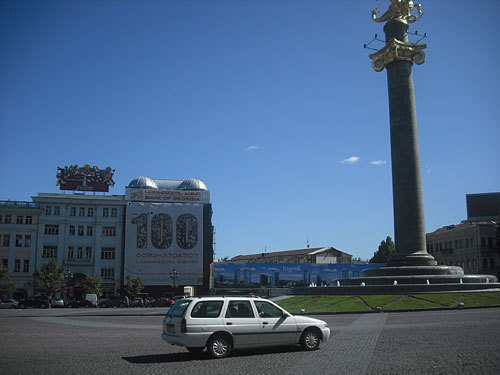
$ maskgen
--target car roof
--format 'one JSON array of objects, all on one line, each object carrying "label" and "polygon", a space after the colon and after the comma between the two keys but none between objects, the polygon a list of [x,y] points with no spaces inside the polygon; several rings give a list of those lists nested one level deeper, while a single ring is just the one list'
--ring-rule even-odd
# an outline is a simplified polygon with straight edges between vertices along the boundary
[{"label": "car roof", "polygon": [[185,299],[190,300],[198,300],[202,299],[219,300],[266,300],[264,299],[259,297],[251,296],[236,296],[230,295],[232,296],[209,296],[189,297]]}]

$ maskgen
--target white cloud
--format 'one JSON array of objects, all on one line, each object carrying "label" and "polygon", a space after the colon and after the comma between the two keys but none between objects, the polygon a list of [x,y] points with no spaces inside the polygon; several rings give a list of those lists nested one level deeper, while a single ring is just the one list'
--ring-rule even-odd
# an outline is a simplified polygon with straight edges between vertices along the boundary
[{"label": "white cloud", "polygon": [[252,146],[248,146],[245,151],[255,151],[259,149],[259,147],[255,145],[250,145]]},{"label": "white cloud", "polygon": [[371,161],[370,164],[373,165],[377,166],[381,165],[385,165],[386,163],[386,161],[384,160],[378,160],[374,161]]},{"label": "white cloud", "polygon": [[348,158],[341,161],[342,164],[353,164],[359,161],[359,157],[357,156],[352,156]]}]

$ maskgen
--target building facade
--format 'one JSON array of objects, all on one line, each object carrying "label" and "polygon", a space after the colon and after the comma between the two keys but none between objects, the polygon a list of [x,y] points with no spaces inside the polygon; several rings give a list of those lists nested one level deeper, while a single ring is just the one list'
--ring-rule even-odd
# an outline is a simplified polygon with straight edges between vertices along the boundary
[{"label": "building facade", "polygon": [[302,263],[325,264],[352,264],[352,255],[341,251],[331,247],[323,247],[321,248],[312,248],[274,252],[267,252],[255,254],[241,255],[232,258],[229,262],[238,263]]},{"label": "building facade", "polygon": [[9,275],[15,282],[14,286],[1,285],[8,290],[1,290],[2,295],[11,295],[15,298],[22,298],[33,294],[34,284],[32,275],[35,269],[38,220],[42,211],[38,204],[32,202],[12,201],[0,201],[0,257],[3,266],[9,270]]},{"label": "building facade", "polygon": [[466,194],[467,219],[456,225],[449,225],[438,229],[431,233],[426,234],[427,248],[428,252],[434,256],[438,264],[463,267],[465,274],[492,274],[500,278],[500,192],[490,193]]},{"label": "building facade", "polygon": [[460,224],[446,226],[426,235],[427,245],[428,252],[433,255],[437,262],[441,265],[458,266],[463,268],[466,274],[493,274],[500,278],[500,250],[499,246],[500,238],[500,221],[483,221],[477,222],[465,221]]},{"label": "building facade", "polygon": [[41,270],[43,264],[54,259],[64,268],[65,280],[62,290],[54,296],[66,299],[82,297],[85,292],[83,285],[87,276],[102,276],[104,297],[123,294],[128,275],[141,278],[145,286],[145,291],[154,297],[163,296],[166,292],[173,293],[185,285],[194,286],[198,294],[209,289],[211,264],[213,260],[213,240],[212,211],[209,192],[204,183],[198,179],[176,180],[154,180],[147,177],[137,177],[130,182],[124,195],[102,195],[91,192],[49,193],[40,193],[32,198],[33,202],[0,201],[0,259],[17,285],[2,291],[3,296],[22,298],[45,293],[34,277],[34,273]]},{"label": "building facade", "polygon": [[68,194],[50,194],[40,193],[32,199],[41,209],[41,214],[38,223],[38,236],[35,260],[35,269],[40,270],[44,263],[53,259],[57,260],[71,276],[67,281],[69,287],[66,293],[71,297],[80,297],[83,293],[83,281],[87,275],[99,275],[103,277],[103,289],[105,295],[115,295],[122,285],[122,266],[124,219],[125,200],[123,195],[86,195],[82,193]]}]

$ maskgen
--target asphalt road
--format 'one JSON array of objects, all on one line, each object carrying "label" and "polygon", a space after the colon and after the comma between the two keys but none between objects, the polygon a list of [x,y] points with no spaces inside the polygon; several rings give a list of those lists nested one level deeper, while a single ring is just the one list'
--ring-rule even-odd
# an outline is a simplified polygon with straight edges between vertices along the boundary
[{"label": "asphalt road", "polygon": [[160,338],[162,317],[167,308],[137,309],[56,309],[0,310],[0,373],[5,374],[207,374],[373,374],[500,374],[500,308],[394,313],[382,313],[343,315],[323,315],[318,318],[327,321],[332,331],[331,339],[314,352],[303,352],[294,347],[238,351],[229,359],[211,360],[206,352],[195,355],[188,353],[184,348],[167,345]]}]

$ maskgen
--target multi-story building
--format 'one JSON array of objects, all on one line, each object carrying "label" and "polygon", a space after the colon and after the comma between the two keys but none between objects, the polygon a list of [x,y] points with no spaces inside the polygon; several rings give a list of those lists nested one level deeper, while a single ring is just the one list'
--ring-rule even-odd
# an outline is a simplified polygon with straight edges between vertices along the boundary
[{"label": "multi-story building", "polygon": [[434,256],[438,264],[463,267],[465,274],[476,274],[478,273],[500,275],[500,250],[499,246],[500,228],[500,221],[487,221],[475,222],[465,221],[460,224],[446,226],[426,235],[428,252]]},{"label": "multi-story building", "polygon": [[82,193],[66,194],[52,194],[40,193],[32,199],[42,209],[38,225],[37,253],[35,259],[35,269],[40,270],[43,263],[55,258],[72,276],[68,281],[70,287],[68,293],[77,296],[83,294],[82,284],[86,275],[99,275],[103,277],[104,283],[103,288],[105,295],[114,295],[122,285],[121,272],[122,266],[124,215],[125,201],[123,195],[86,195]]},{"label": "multi-story building", "polygon": [[40,193],[32,198],[33,202],[0,201],[0,258],[14,280],[18,282],[17,290],[4,293],[11,297],[23,297],[44,293],[33,276],[47,262],[54,259],[64,268],[66,288],[59,295],[64,298],[81,297],[84,292],[84,279],[89,276],[101,276],[104,282],[103,289],[105,296],[122,293],[128,276],[141,278],[145,287],[145,292],[155,297],[174,292],[185,284],[196,288],[197,293],[207,292],[210,284],[211,265],[213,261],[213,243],[212,208],[210,202],[210,192],[201,180],[193,178],[182,180],[155,180],[143,176],[133,179],[125,189],[125,195],[100,195],[95,192],[108,192],[108,186],[113,186],[111,169],[102,170],[87,165],[81,168],[77,166],[58,168],[58,185],[72,193]]},{"label": "multi-story building", "polygon": [[470,194],[466,195],[467,211],[467,219],[456,225],[449,225],[438,229],[426,235],[428,252],[434,256],[438,264],[463,267],[465,273],[470,274],[480,273],[485,274],[493,274],[500,278],[500,193],[487,193],[483,194]]},{"label": "multi-story building", "polygon": [[3,266],[8,268],[11,279],[14,280],[16,285],[10,290],[1,291],[5,294],[11,295],[16,298],[22,298],[33,294],[34,285],[32,276],[35,268],[37,233],[38,220],[41,210],[38,204],[32,202],[12,201],[0,201],[0,257]]}]

